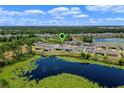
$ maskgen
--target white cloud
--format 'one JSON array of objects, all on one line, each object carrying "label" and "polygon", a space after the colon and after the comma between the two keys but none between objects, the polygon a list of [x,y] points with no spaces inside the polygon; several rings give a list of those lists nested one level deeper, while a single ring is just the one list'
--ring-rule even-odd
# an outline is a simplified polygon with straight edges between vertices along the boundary
[{"label": "white cloud", "polygon": [[79,7],[72,7],[70,10],[70,14],[81,14],[82,13]]},{"label": "white cloud", "polygon": [[28,25],[32,26],[35,25],[33,26],[38,25],[42,25],[43,24],[42,21],[40,21],[37,19],[24,18],[22,18],[18,20],[18,23],[16,20],[16,25],[23,25],[21,26]]},{"label": "white cloud", "polygon": [[18,19],[19,20],[9,17],[0,17],[0,26],[12,26],[10,25],[19,26],[37,26],[44,25],[44,21],[40,21],[37,19],[24,18]]},{"label": "white cloud", "polygon": [[124,22],[124,18],[109,18],[97,19],[90,18],[89,21],[89,22],[93,24],[97,23],[106,22]]},{"label": "white cloud", "polygon": [[61,19],[59,20],[66,18],[62,16],[55,16],[54,19]]},{"label": "white cloud", "polygon": [[88,15],[82,13],[82,12],[79,7],[70,7],[72,8],[64,7],[56,7],[58,8],[54,8],[46,12],[52,15],[53,16],[55,17],[53,18],[63,18],[63,19],[68,16],[73,17],[73,16],[77,18],[82,18],[88,16]]},{"label": "white cloud", "polygon": [[124,21],[124,18],[106,18],[106,21]]},{"label": "white cloud", "polygon": [[20,15],[21,13],[17,11],[13,11],[3,10],[1,7],[0,9],[0,15]]},{"label": "white cloud", "polygon": [[56,20],[51,20],[47,22],[51,24],[53,23],[56,23],[58,21]]},{"label": "white cloud", "polygon": [[45,14],[45,12],[41,10],[36,10],[38,9],[31,10],[19,11],[15,11],[5,10],[1,8],[0,9],[0,15],[3,16],[10,16],[17,15],[21,16],[24,15],[28,15],[33,14],[34,15],[41,14]]},{"label": "white cloud", "polygon": [[15,23],[15,19],[14,19],[10,17],[0,17],[0,26],[9,25],[14,25]]},{"label": "white cloud", "polygon": [[75,23],[71,21],[61,20],[50,20],[49,22],[48,20],[46,24],[54,26],[56,25],[61,26],[62,25],[66,26],[69,25],[73,25]]},{"label": "white cloud", "polygon": [[33,10],[25,10],[24,13],[29,14],[45,14],[45,12],[40,10],[35,10],[37,9]]},{"label": "white cloud", "polygon": [[72,17],[79,18],[87,18],[89,16],[85,14],[78,14],[80,15],[75,15]]},{"label": "white cloud", "polygon": [[93,11],[100,12],[98,11],[103,12],[107,12],[120,13],[124,13],[124,6],[114,5],[115,6],[109,5],[92,5],[90,6],[86,6],[86,10],[91,11]]},{"label": "white cloud", "polygon": [[21,18],[17,20],[17,19],[10,17],[0,17],[0,26],[6,26],[10,25],[21,26],[35,26],[48,25],[54,25],[52,26],[59,25],[70,25],[74,22],[70,21],[62,20],[63,19],[59,20],[47,20],[49,21],[45,20],[40,20],[36,18]]},{"label": "white cloud", "polygon": [[91,24],[94,24],[106,21],[106,19],[98,18],[99,19],[90,18],[89,21]]},{"label": "white cloud", "polygon": [[92,18],[90,18],[89,21],[91,24],[95,24],[96,22],[97,21]]},{"label": "white cloud", "polygon": [[58,8],[54,8],[48,11],[48,13],[54,16],[65,16],[70,14],[70,9],[66,7],[56,7]]},{"label": "white cloud", "polygon": [[55,15],[57,15],[64,16],[76,14],[80,14],[81,12],[80,8],[76,7],[66,8],[68,7],[58,7],[56,8],[55,8],[51,10],[50,10],[47,12]]},{"label": "white cloud", "polygon": [[86,6],[86,9],[90,11],[100,11],[104,12],[109,10],[114,6],[109,6],[105,5],[101,6],[103,5],[94,5],[90,6]]},{"label": "white cloud", "polygon": [[93,20],[90,21],[91,24],[95,24],[97,22]]}]

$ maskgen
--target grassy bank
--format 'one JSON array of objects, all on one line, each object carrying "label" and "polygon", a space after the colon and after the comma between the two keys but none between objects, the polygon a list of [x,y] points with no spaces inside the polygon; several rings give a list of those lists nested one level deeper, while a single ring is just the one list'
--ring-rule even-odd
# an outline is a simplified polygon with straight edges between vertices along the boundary
[{"label": "grassy bank", "polygon": [[120,86],[117,87],[119,88],[124,88],[124,85]]},{"label": "grassy bank", "polygon": [[65,73],[61,73],[63,74],[60,74],[56,76],[54,76],[48,77],[40,81],[39,80],[38,87],[49,88],[97,88],[100,86],[98,84],[88,80],[87,78],[86,80],[86,78],[74,75]]},{"label": "grassy bank", "polygon": [[[28,79],[28,78],[22,76],[26,73],[24,72],[30,71],[36,67],[35,63],[33,61],[39,58],[41,56],[37,55],[33,57],[28,59],[28,60],[16,63],[17,64],[10,65],[0,69],[1,70],[0,77],[0,84],[1,82],[0,87],[10,87],[14,88],[18,87],[16,88],[20,87],[19,88],[28,86],[30,87],[32,86],[32,82],[35,82],[33,81],[29,82]],[[2,83],[5,82],[7,83]]]},{"label": "grassy bank", "polygon": [[63,59],[70,62],[74,62],[83,63],[96,64],[105,66],[119,68],[120,69],[124,69],[124,66],[122,66],[110,64],[103,62],[90,60],[83,59],[74,57],[61,56],[57,56],[58,58]]}]

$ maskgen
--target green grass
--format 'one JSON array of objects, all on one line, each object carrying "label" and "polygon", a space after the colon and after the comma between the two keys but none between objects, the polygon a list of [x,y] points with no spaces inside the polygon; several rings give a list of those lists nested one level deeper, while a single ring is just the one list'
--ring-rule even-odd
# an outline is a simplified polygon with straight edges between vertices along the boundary
[{"label": "green grass", "polygon": [[88,80],[88,79],[78,76],[70,74],[64,73],[60,74],[56,76],[53,76],[42,79],[44,80],[39,81],[38,86],[38,87],[49,88],[99,88],[99,87],[98,83],[93,82]]},{"label": "green grass", "polygon": [[[32,82],[36,82],[34,81],[29,82],[28,79],[29,78],[23,77],[23,76],[26,71],[30,71],[36,67],[35,63],[33,61],[39,58],[41,56],[37,55],[25,61],[19,62],[15,64],[11,65],[5,67],[0,69],[1,73],[0,71],[0,80],[5,80],[8,84],[9,87],[15,88],[18,87],[16,88],[20,87],[18,88],[25,87],[31,87],[32,86]],[[3,85],[2,87],[4,87]]]},{"label": "green grass", "polygon": [[119,88],[124,88],[124,85],[120,86],[117,87]]},{"label": "green grass", "polygon": [[96,64],[105,66],[119,68],[120,69],[124,69],[124,66],[122,66],[110,64],[103,62],[90,60],[78,58],[73,57],[61,56],[57,56],[58,58],[63,59],[70,62],[74,62],[83,63]]}]

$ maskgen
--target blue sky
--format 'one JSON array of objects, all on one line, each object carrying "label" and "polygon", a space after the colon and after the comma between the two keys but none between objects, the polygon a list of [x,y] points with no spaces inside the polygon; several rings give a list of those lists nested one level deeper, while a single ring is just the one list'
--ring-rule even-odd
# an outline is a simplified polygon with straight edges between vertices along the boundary
[{"label": "blue sky", "polygon": [[67,26],[90,25],[124,25],[124,6],[119,6],[117,5],[113,6],[107,5],[109,6],[92,6],[80,5],[76,6],[68,5],[65,6],[61,5],[54,5],[50,6],[44,5],[37,6],[39,5],[29,5],[23,6],[25,5],[17,6],[12,5],[10,6],[0,6],[0,26],[57,26],[55,25],[62,26]]}]

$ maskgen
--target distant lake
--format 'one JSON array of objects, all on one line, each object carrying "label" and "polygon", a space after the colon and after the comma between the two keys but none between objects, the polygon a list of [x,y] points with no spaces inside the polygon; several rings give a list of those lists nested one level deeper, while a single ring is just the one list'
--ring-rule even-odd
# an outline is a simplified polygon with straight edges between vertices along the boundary
[{"label": "distant lake", "polygon": [[96,38],[95,37],[94,42],[101,43],[108,43],[119,44],[123,44],[124,46],[124,39],[122,38]]},{"label": "distant lake", "polygon": [[36,80],[40,80],[49,76],[55,75],[63,73],[68,73],[76,75],[82,76],[92,81],[99,83],[102,87],[106,86],[107,87],[115,87],[119,86],[124,85],[124,70],[119,69],[111,67],[107,67],[99,65],[93,64],[89,64],[73,63],[69,62],[62,59],[60,59],[56,57],[42,57],[36,61],[37,66],[38,67],[32,70],[32,71],[27,73],[26,76],[29,77],[30,80],[34,79]]}]

